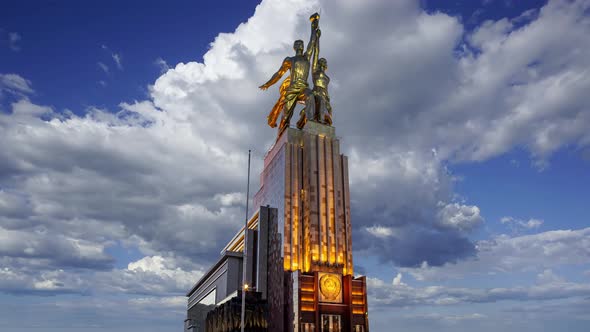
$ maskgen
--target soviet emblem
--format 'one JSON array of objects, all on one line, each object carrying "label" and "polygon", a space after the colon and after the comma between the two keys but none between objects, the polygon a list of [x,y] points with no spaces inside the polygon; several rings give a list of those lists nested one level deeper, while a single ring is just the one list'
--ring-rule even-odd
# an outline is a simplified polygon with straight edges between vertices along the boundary
[{"label": "soviet emblem", "polygon": [[320,287],[320,291],[323,296],[325,300],[332,301],[337,301],[339,297],[341,290],[341,283],[340,279],[336,276],[331,274],[325,274],[319,279]]}]

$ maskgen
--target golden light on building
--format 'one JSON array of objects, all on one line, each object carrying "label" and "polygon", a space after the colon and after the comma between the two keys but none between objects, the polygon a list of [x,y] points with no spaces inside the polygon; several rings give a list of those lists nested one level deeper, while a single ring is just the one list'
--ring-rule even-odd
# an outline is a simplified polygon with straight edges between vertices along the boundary
[{"label": "golden light on building", "polygon": [[[222,252],[228,262],[243,256],[253,265],[239,267],[249,276],[243,290],[251,289],[248,296],[260,293],[262,299],[267,300],[270,331],[313,331],[320,332],[359,331],[368,332],[366,277],[354,277],[348,158],[340,152],[340,141],[332,124],[332,110],[327,89],[329,80],[325,72],[326,59],[319,59],[319,14],[312,16],[312,31],[307,50],[303,51],[301,40],[295,43],[297,56],[287,58],[271,79],[259,88],[266,89],[279,81],[282,75],[290,70],[290,75],[280,85],[278,99],[266,120],[273,128],[282,113],[277,140],[264,157],[264,168],[260,177],[260,188],[254,197],[254,206],[265,212],[257,212],[228,244]],[[296,102],[305,100],[306,105],[295,129],[289,124]],[[192,290],[193,303],[200,301],[206,290],[200,289],[210,284],[203,281]],[[203,278],[210,278],[229,266],[220,262],[215,270]],[[313,91],[307,87],[306,67],[313,75]],[[232,282],[222,288],[229,292],[229,287],[240,287],[241,282]]]}]

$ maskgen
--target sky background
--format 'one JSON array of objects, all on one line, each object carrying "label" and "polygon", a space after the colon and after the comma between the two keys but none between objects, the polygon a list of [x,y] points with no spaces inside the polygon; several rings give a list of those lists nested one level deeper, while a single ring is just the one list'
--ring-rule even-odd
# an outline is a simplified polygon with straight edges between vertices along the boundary
[{"label": "sky background", "polygon": [[89,331],[106,330],[181,331],[186,313],[186,292],[219,256],[219,251],[244,221],[247,149],[253,149],[253,191],[257,190],[263,157],[277,133],[266,125],[266,116],[278,95],[278,86],[263,92],[256,88],[274,73],[297,39],[309,40],[309,14],[321,10],[322,56],[327,58],[335,126],[345,155],[349,155],[355,271],[368,277],[371,330],[376,331],[587,331],[590,327],[590,235],[588,205],[590,190],[590,1],[408,1],[225,0],[207,1],[25,1],[1,3],[0,16],[0,331]]}]

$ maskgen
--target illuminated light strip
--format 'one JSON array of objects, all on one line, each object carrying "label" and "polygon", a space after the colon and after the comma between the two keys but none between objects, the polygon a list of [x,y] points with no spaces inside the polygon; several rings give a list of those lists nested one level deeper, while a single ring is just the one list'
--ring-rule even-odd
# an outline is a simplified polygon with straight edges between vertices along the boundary
[{"label": "illuminated light strip", "polygon": [[292,270],[297,270],[299,265],[299,256],[300,252],[299,241],[299,215],[298,206],[299,208],[298,200],[300,192],[298,186],[298,170],[296,158],[295,153],[295,146],[290,146],[291,150],[291,177],[292,181],[291,186],[292,195],[291,202],[292,215],[291,219],[292,223],[291,236],[292,260],[291,262]]},{"label": "illuminated light strip", "polygon": [[336,263],[336,241],[337,233],[336,235],[335,211],[336,213],[335,204],[335,192],[334,179],[333,142],[329,139],[326,143],[326,159],[327,167],[326,165],[327,175],[326,189],[327,203],[327,217],[329,232],[329,261],[332,265]]},{"label": "illuminated light strip", "polygon": [[[234,236],[223,249],[221,252],[222,254],[227,251],[236,251],[236,248],[243,246],[244,238],[244,226]],[[258,209],[253,216],[252,216],[248,222],[248,229],[257,229],[258,225],[259,211]]]}]

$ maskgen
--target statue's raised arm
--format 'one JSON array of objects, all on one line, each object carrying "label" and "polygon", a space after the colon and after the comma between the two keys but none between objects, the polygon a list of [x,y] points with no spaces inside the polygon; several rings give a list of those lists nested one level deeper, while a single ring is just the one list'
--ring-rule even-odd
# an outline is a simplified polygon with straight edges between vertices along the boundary
[{"label": "statue's raised arm", "polygon": [[315,31],[316,37],[314,43],[314,49],[312,59],[311,61],[312,79],[314,79],[313,77],[314,73],[318,70],[318,61],[320,49],[320,43],[321,31],[322,30],[318,29]]},{"label": "statue's raised arm", "polygon": [[308,61],[310,61],[313,52],[317,41],[317,33],[319,25],[319,21],[320,17],[318,13],[315,13],[310,16],[311,26],[310,40],[307,46],[306,50],[305,55]]}]

